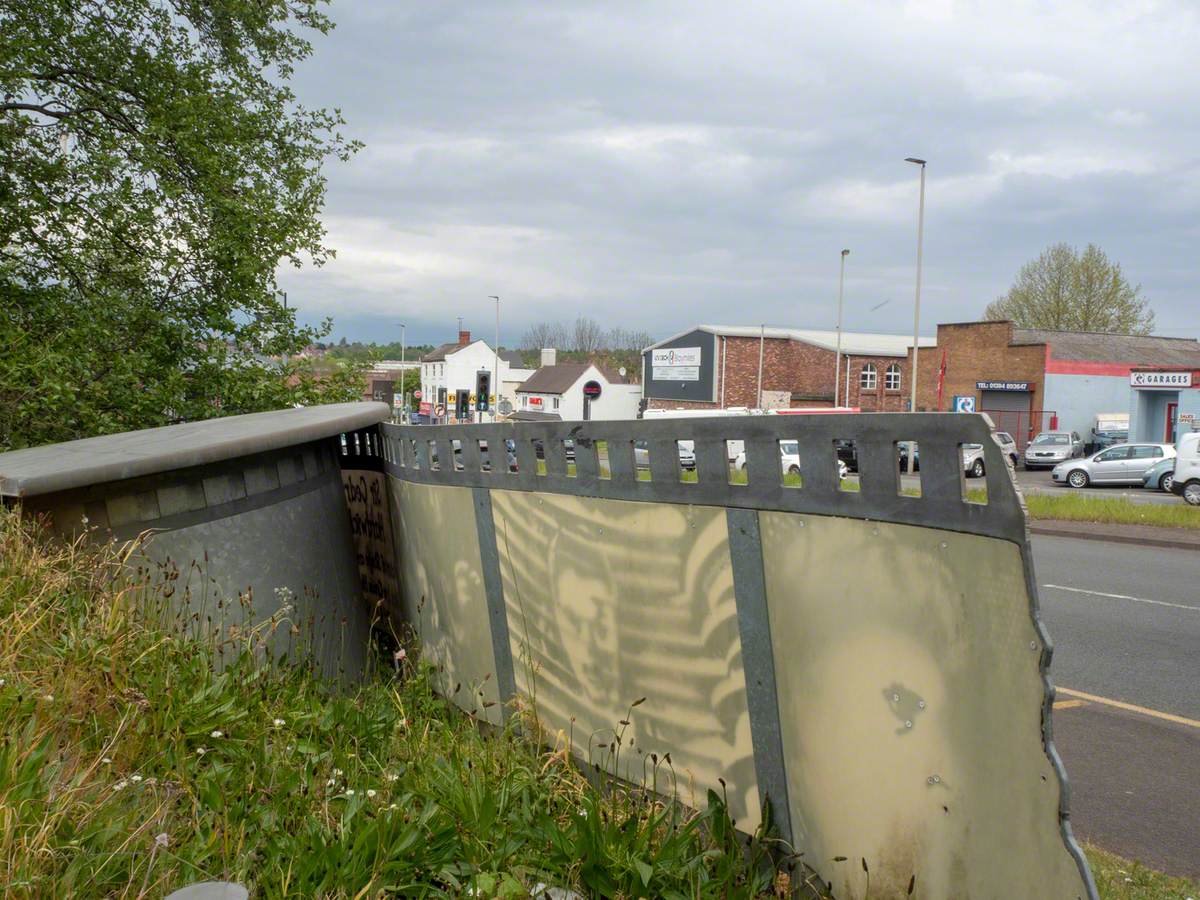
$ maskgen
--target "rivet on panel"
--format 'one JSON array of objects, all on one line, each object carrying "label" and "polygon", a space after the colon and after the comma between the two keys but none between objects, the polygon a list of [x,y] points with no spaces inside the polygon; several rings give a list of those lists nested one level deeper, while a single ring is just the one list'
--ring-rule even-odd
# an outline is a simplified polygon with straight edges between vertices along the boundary
[{"label": "rivet on panel", "polygon": [[948,548],[948,544],[946,541],[942,541],[941,543],[940,541],[940,548],[944,550]]},{"label": "rivet on panel", "polygon": [[923,699],[918,701],[918,706],[920,709],[924,709],[926,707],[926,703]]},{"label": "rivet on panel", "polygon": [[798,522],[798,527],[802,527],[801,528],[805,527],[805,522],[802,520]]},{"label": "rivet on panel", "polygon": [[914,726],[911,720],[906,720],[904,724],[905,724],[905,728],[910,729]]},{"label": "rivet on panel", "polygon": [[879,531],[878,527],[874,527],[872,530],[872,534],[873,536],[877,536],[879,535]]},{"label": "rivet on panel", "polygon": [[927,783],[931,785],[940,783],[941,780],[939,775],[935,774],[927,777]]},{"label": "rivet on panel", "polygon": [[893,693],[892,698],[893,702],[897,702],[898,703],[900,699],[900,695],[897,693]]},{"label": "rivet on panel", "polygon": [[1033,650],[1037,650],[1038,645],[1036,641],[1030,641],[1030,649]]}]

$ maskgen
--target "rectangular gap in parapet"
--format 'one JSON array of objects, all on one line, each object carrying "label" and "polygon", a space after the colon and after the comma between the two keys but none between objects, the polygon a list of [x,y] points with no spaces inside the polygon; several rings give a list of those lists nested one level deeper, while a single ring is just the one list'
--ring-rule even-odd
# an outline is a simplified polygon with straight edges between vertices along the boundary
[{"label": "rectangular gap in parapet", "polygon": [[787,488],[802,488],[803,482],[799,444],[796,439],[779,439],[777,443],[779,448],[781,477],[783,486]]},{"label": "rectangular gap in parapet", "polygon": [[451,439],[449,443],[451,444],[453,468],[456,471],[462,471],[465,467],[463,461],[462,441],[458,439]]},{"label": "rectangular gap in parapet", "polygon": [[536,438],[531,440],[535,455],[536,474],[540,476],[546,475],[546,450],[544,441],[540,438]]},{"label": "rectangular gap in parapet", "polygon": [[976,443],[960,443],[958,447],[960,465],[959,469],[963,501],[979,505],[988,505],[988,496],[984,445]]},{"label": "rectangular gap in parapet", "polygon": [[598,477],[602,479],[612,479],[608,443],[606,440],[597,440],[595,443],[595,449],[597,457],[597,465]]},{"label": "rectangular gap in parapet", "polygon": [[636,479],[640,481],[651,481],[652,479],[650,468],[649,455],[649,446],[647,441],[639,439],[631,442],[632,449],[634,460]]},{"label": "rectangular gap in parapet", "polygon": [[856,441],[852,439],[839,439],[834,441],[835,465],[837,469],[837,481],[839,490],[847,492],[860,492],[861,484],[859,473],[858,456],[859,449]]},{"label": "rectangular gap in parapet", "polygon": [[689,483],[695,483],[699,480],[696,463],[695,444],[693,440],[676,440],[675,445],[679,471],[679,481]]},{"label": "rectangular gap in parapet", "polygon": [[438,453],[439,447],[439,442],[431,439],[428,443],[430,466],[430,470],[440,470],[441,466]]},{"label": "rectangular gap in parapet", "polygon": [[915,497],[922,497],[922,487],[920,469],[920,455],[919,444],[915,441],[904,440],[894,442],[896,466],[898,474],[898,494],[902,496]]},{"label": "rectangular gap in parapet", "polygon": [[748,471],[744,440],[728,439],[725,442],[729,473],[728,484],[745,486],[748,482]]},{"label": "rectangular gap in parapet", "polygon": [[577,473],[577,447],[576,442],[572,439],[568,438],[561,441],[562,450],[564,457],[567,477],[576,477]]}]

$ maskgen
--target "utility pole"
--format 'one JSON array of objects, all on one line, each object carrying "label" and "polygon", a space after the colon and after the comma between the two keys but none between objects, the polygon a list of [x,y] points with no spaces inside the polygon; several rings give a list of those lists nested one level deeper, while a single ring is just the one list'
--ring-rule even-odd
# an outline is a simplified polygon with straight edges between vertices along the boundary
[{"label": "utility pole", "polygon": [[757,406],[760,411],[763,409],[763,390],[762,386],[763,380],[763,367],[765,343],[765,325],[760,325],[760,353],[758,371]]},{"label": "utility pole", "polygon": [[842,249],[841,255],[836,333],[835,388],[834,395],[834,406],[838,402],[841,365],[841,350],[844,280],[846,258],[851,251],[848,249]]},{"label": "utility pole", "polygon": [[911,388],[910,412],[916,412],[917,392],[918,354],[923,241],[923,227],[926,173],[926,160],[910,157],[904,161],[920,166],[920,190],[917,251],[916,282],[914,312],[914,335],[912,365],[912,370],[910,374]]},{"label": "utility pole", "polygon": [[[283,308],[285,312],[285,319],[286,317],[286,312],[288,308],[288,299],[286,291],[281,291],[282,296]],[[282,354],[282,363],[285,368],[288,364],[288,354],[285,348]]]},{"label": "utility pole", "polygon": [[402,415],[408,410],[407,398],[407,392],[405,384],[406,378],[406,323],[397,323],[402,331],[401,343],[402,347],[401,362],[401,371]]},{"label": "utility pole", "polygon": [[[498,373],[498,354],[500,323],[500,297],[496,295],[489,295],[489,299],[493,299],[496,304],[495,337],[494,354],[494,366],[491,389],[495,394],[497,401],[497,405],[500,398],[500,383]],[[493,421],[496,421],[497,411],[489,402],[489,408],[491,409]]]}]

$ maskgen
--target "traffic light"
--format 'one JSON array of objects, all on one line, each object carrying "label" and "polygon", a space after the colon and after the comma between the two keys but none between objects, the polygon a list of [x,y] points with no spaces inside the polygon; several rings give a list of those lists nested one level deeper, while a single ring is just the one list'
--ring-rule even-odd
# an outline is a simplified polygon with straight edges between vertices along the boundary
[{"label": "traffic light", "polygon": [[491,372],[487,370],[479,370],[477,373],[476,388],[475,392],[476,396],[476,409],[481,412],[489,411],[490,407],[489,402],[489,398],[491,391]]},{"label": "traffic light", "polygon": [[460,420],[466,420],[470,418],[469,399],[469,391],[462,389],[456,391],[456,417]]}]

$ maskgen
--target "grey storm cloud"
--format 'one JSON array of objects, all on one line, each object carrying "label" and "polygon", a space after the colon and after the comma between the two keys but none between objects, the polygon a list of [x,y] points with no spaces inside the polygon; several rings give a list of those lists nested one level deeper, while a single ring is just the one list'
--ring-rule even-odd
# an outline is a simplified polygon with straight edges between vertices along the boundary
[{"label": "grey storm cloud", "polygon": [[1019,266],[1052,242],[1099,243],[1145,289],[1163,334],[1200,335],[1194,293],[1200,271],[1200,53],[1200,19],[1192,4],[1163,2],[1002,4],[935,2],[814,4],[698,3],[339,3],[331,7],[337,30],[322,38],[295,81],[301,102],[340,107],[365,150],[347,164],[331,163],[325,223],[338,257],[324,268],[281,271],[281,282],[306,318],[334,316],[337,336],[380,339],[397,336],[391,323],[407,321],[411,341],[445,339],[458,316],[490,335],[490,293],[504,296],[504,342],[513,343],[530,322],[587,316],[663,335],[699,321],[830,327],[840,249],[848,246],[847,327],[900,332],[911,329],[918,172],[902,160],[913,154],[929,159],[922,322],[968,320],[1008,287]]}]

